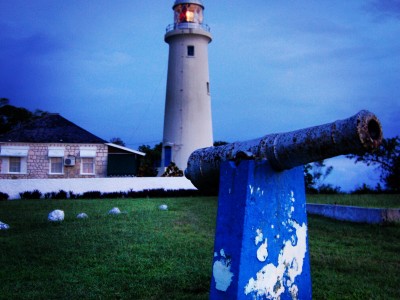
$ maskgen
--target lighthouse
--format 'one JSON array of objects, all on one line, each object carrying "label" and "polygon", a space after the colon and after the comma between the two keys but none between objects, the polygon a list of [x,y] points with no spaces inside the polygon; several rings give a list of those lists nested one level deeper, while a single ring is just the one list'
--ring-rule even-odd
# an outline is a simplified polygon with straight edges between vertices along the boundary
[{"label": "lighthouse", "polygon": [[164,122],[160,175],[173,161],[180,170],[184,171],[187,165],[187,161],[190,155],[194,150],[205,147],[212,146],[213,142],[211,108],[211,103],[208,58],[208,45],[212,39],[209,27],[203,21],[204,4],[199,0],[176,0],[173,6],[174,22],[167,27],[164,39],[169,46],[169,53]]}]

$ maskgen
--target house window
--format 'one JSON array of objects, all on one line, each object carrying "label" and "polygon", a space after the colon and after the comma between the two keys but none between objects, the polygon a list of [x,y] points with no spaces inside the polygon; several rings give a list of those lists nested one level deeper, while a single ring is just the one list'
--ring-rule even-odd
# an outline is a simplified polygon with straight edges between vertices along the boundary
[{"label": "house window", "polygon": [[81,174],[88,174],[92,175],[95,174],[94,169],[94,158],[82,158],[81,165]]},{"label": "house window", "polygon": [[9,173],[21,173],[21,157],[9,157]]},{"label": "house window", "polygon": [[86,175],[94,175],[95,173],[95,168],[96,148],[94,147],[80,147],[81,167],[81,174]]},{"label": "house window", "polygon": [[63,158],[61,157],[51,157],[50,160],[50,173],[53,174],[63,174]]},{"label": "house window", "polygon": [[207,94],[210,94],[210,85],[208,81],[206,84],[207,92]]},{"label": "house window", "polygon": [[187,56],[194,56],[195,54],[195,50],[194,46],[190,45],[188,46],[187,47]]},{"label": "house window", "polygon": [[48,150],[48,155],[50,164],[49,169],[50,174],[63,174],[63,166],[64,160],[63,162],[64,154],[64,147],[49,147]]},{"label": "house window", "polygon": [[29,148],[28,146],[2,146],[0,149],[0,155],[1,159],[0,161],[1,165],[0,169],[3,174],[27,174],[27,159]]}]

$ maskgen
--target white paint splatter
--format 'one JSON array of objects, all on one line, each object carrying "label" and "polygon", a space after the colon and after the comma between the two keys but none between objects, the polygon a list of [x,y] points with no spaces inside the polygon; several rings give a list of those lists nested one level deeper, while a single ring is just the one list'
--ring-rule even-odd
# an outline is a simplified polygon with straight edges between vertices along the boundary
[{"label": "white paint splatter", "polygon": [[[289,219],[288,225],[296,230],[294,234],[297,238],[287,240],[279,254],[277,266],[271,263],[266,265],[256,274],[256,278],[250,278],[245,288],[245,294],[254,293],[254,296],[260,297],[264,296],[268,299],[278,299],[287,286],[291,295],[298,295],[298,289],[295,284],[294,286],[295,278],[302,273],[304,260],[306,252],[306,247],[307,227],[305,223],[300,226],[299,224]],[[257,251],[257,259],[259,254],[260,247]]]},{"label": "white paint splatter", "polygon": [[258,243],[262,242],[263,238],[263,235],[261,229],[257,229],[256,232],[257,236],[256,234],[255,241],[255,245],[258,245]]},{"label": "white paint splatter", "polygon": [[[288,217],[289,219],[292,218],[292,214],[295,210],[294,206],[292,205],[291,205],[289,210],[288,211]],[[294,192],[292,191],[291,190],[289,197],[290,200],[293,204],[295,201]]]},{"label": "white paint splatter", "polygon": [[301,226],[298,223],[291,221],[292,225],[296,231],[295,236],[297,237],[295,243],[292,241],[286,241],[283,251],[283,255],[279,257],[279,262],[289,266],[287,273],[291,281],[294,282],[296,277],[302,273],[303,266],[303,262],[305,257],[306,251],[306,247],[307,227],[305,223]]},{"label": "white paint splatter", "polygon": [[258,197],[259,196],[263,196],[264,194],[264,190],[261,190],[260,186],[259,188],[258,186],[255,190],[255,187],[251,185],[249,185],[250,194],[253,195],[253,193],[256,193]]},{"label": "white paint splatter", "polygon": [[290,200],[293,202],[295,202],[294,193],[292,190],[290,193]]},{"label": "white paint splatter", "polygon": [[259,261],[263,262],[267,259],[268,255],[268,250],[267,245],[268,247],[267,239],[265,239],[264,243],[258,248],[257,253],[257,257]]},{"label": "white paint splatter", "polygon": [[290,286],[289,291],[291,295],[292,299],[298,299],[298,289],[297,285],[294,284]]},{"label": "white paint splatter", "polygon": [[256,275],[256,279],[251,278],[245,288],[245,294],[247,295],[255,291],[257,296],[267,296],[267,299],[275,299],[284,292],[283,282],[282,281],[282,277],[274,276],[274,275],[279,273],[279,269],[272,264],[268,264],[261,270]]},{"label": "white paint splatter", "polygon": [[232,281],[232,277],[235,275],[230,271],[231,265],[231,259],[226,257],[224,249],[220,249],[221,260],[216,260],[213,265],[213,275],[216,285],[216,289],[225,292],[229,287]]}]

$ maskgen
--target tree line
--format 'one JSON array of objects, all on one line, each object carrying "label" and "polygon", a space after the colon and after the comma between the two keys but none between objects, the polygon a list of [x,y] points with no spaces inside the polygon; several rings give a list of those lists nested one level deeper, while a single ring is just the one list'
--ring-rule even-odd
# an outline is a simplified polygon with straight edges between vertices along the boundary
[{"label": "tree line", "polygon": [[[360,155],[346,155],[348,159],[354,160],[354,163],[362,163],[368,166],[373,166],[380,175],[380,182],[374,187],[370,187],[365,184],[352,191],[356,193],[391,192],[397,193],[400,192],[400,137],[396,136],[391,138],[384,138],[380,147],[374,153],[367,153]],[[24,108],[12,106],[7,98],[0,98],[0,135],[17,128],[27,122],[45,116],[48,112],[41,110],[36,110],[32,112]],[[309,193],[340,193],[340,187],[335,186],[328,184],[324,184],[324,180],[332,173],[334,167],[328,166],[327,166],[324,160],[304,165],[304,176],[306,191]],[[139,169],[138,176],[147,177],[157,176],[159,166],[160,166],[162,151],[162,143],[158,143],[152,147],[149,145],[140,145],[137,150],[146,154],[142,160]],[[122,146],[126,145],[120,138],[116,137],[109,141]],[[171,174],[184,175],[180,170],[174,170],[172,165],[172,170]],[[223,141],[215,141],[214,146],[223,145],[227,143]]]}]

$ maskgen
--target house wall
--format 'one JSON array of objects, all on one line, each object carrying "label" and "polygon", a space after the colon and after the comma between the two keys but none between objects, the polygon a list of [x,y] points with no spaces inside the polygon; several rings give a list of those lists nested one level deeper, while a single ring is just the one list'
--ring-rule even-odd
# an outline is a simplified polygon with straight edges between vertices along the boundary
[{"label": "house wall", "polygon": [[[5,143],[0,146],[29,146],[29,150],[27,160],[27,172],[24,174],[5,174],[5,170],[2,169],[4,157],[0,157],[0,179],[26,179],[67,178],[83,178],[106,177],[107,173],[107,163],[108,147],[104,144],[68,144],[56,143],[52,144],[30,143],[31,144],[23,143]],[[49,147],[64,147],[64,159],[70,155],[75,156],[75,166],[63,166],[63,174],[50,174],[50,159],[48,155]],[[83,148],[87,148],[96,149],[95,166],[95,175],[81,175],[81,163],[82,159],[80,156],[80,150]]]},{"label": "house wall", "polygon": [[138,155],[132,153],[128,154],[129,153],[121,154],[110,154],[109,152],[108,159],[108,167],[107,176],[137,176],[138,170],[140,164],[139,160]]}]

